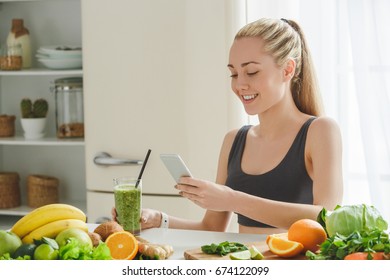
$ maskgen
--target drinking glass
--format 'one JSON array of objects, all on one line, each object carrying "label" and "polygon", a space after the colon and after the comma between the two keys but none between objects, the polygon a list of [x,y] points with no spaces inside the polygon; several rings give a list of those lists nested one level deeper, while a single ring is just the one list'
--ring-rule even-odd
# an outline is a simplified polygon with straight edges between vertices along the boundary
[{"label": "drinking glass", "polygon": [[117,220],[124,230],[128,231],[135,235],[139,235],[141,230],[141,221],[140,223],[142,204],[142,179],[138,179],[129,177],[120,177],[114,179],[114,190],[115,206],[117,214]]}]

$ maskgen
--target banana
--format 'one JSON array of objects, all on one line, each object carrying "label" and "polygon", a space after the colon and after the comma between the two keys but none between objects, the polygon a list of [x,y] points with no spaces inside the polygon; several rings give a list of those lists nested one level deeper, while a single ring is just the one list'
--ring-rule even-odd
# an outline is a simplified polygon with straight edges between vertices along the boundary
[{"label": "banana", "polygon": [[68,219],[76,219],[81,221],[86,222],[86,216],[84,212],[78,208],[71,205],[65,204],[55,203],[57,204],[49,204],[35,209],[27,214],[15,223],[11,229],[11,231],[17,235],[22,239],[28,234],[38,228],[46,224],[50,223],[54,221]]},{"label": "banana", "polygon": [[60,232],[66,229],[71,228],[78,228],[86,232],[88,232],[88,228],[86,223],[83,221],[76,219],[64,219],[48,223],[42,226],[37,228],[33,231],[26,235],[22,240],[23,243],[33,243],[35,239],[36,240],[40,240],[43,237],[55,238]]}]

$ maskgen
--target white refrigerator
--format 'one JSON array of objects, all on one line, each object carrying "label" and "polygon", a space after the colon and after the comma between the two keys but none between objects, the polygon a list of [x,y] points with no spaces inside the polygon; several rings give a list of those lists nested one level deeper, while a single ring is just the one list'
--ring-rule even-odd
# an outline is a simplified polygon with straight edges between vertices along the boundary
[{"label": "white refrigerator", "polygon": [[[211,180],[215,180],[219,151],[224,135],[233,123],[231,115],[235,109],[228,100],[235,98],[230,90],[229,77],[226,66],[230,41],[227,23],[227,1],[184,1],[180,0],[158,1],[130,1],[126,0],[106,1],[82,0],[82,19],[84,86],[87,204],[88,222],[99,222],[110,217],[111,209],[114,205],[113,188],[113,178],[120,176],[138,176],[141,168],[140,162],[144,159],[148,149],[152,150],[148,163],[143,174],[143,208],[155,208],[176,216],[199,219],[203,214],[203,209],[180,197],[174,187],[175,183],[159,158],[159,153],[179,153],[195,177]],[[125,164],[116,164],[123,159]]]}]

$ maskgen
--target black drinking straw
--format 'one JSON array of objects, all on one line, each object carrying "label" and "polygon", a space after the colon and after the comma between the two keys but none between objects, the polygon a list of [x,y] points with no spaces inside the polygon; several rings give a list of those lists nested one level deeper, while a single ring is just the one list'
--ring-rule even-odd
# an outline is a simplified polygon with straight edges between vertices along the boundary
[{"label": "black drinking straw", "polygon": [[140,173],[138,177],[138,179],[136,183],[135,187],[137,187],[140,181],[146,165],[151,152],[151,150],[149,149],[146,156],[141,169]]}]

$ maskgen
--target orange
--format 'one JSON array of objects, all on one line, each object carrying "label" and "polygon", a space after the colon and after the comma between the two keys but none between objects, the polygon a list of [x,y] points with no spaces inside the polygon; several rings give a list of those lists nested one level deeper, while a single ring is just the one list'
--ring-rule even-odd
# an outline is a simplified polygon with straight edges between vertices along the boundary
[{"label": "orange", "polygon": [[111,257],[115,260],[129,260],[134,259],[138,252],[138,242],[133,234],[129,232],[125,231],[118,231],[108,236],[105,242],[109,249],[111,253]]},{"label": "orange", "polygon": [[309,219],[300,219],[291,225],[288,231],[288,240],[295,241],[301,243],[304,247],[304,251],[311,250],[309,251],[315,252],[318,250],[320,245],[327,239],[327,235],[325,229],[317,221]]},{"label": "orange", "polygon": [[[344,257],[344,260],[368,260],[368,252],[354,252],[356,253],[352,253]],[[387,259],[384,252],[373,252],[375,253],[371,253],[372,260],[385,260]]]},{"label": "orange", "polygon": [[268,245],[270,251],[276,255],[286,258],[293,257],[301,253],[303,249],[304,248],[302,244],[298,242],[288,240],[284,238],[275,236],[276,235],[270,235],[268,241],[267,245]]},{"label": "orange", "polygon": [[268,244],[271,237],[276,237],[288,240],[288,233],[286,232],[284,233],[280,233],[276,234],[268,235],[266,239],[266,244]]}]

